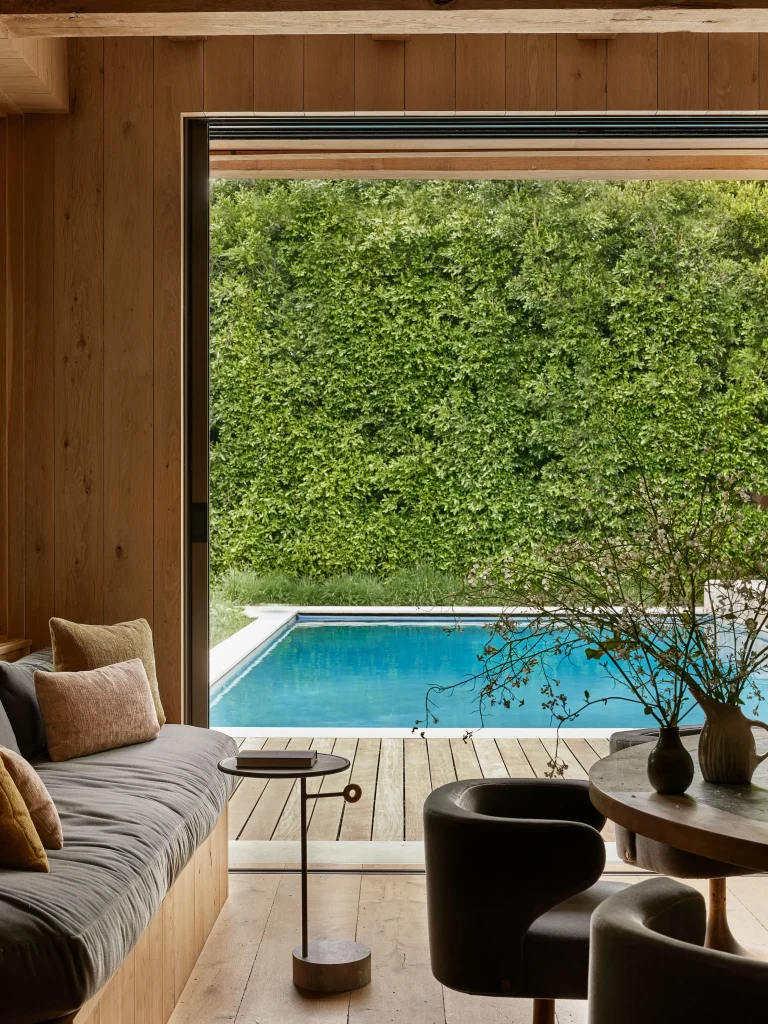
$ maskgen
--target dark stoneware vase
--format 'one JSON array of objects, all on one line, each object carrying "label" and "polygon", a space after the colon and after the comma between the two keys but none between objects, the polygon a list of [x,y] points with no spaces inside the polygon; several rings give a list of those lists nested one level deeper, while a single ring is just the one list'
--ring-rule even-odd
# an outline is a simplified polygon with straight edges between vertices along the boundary
[{"label": "dark stoneware vase", "polygon": [[658,741],[648,758],[647,771],[649,782],[656,792],[663,795],[682,795],[690,787],[694,773],[694,765],[690,754],[681,742],[679,727],[661,727]]}]

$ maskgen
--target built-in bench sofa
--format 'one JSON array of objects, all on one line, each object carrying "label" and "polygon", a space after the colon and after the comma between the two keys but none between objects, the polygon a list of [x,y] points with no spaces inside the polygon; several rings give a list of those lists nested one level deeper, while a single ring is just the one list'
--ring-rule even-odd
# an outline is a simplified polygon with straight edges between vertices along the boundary
[{"label": "built-in bench sofa", "polygon": [[232,780],[216,771],[217,761],[235,751],[233,740],[217,732],[180,725],[165,725],[156,740],[61,762],[35,764],[62,818],[64,848],[49,852],[50,874],[0,869],[0,1021],[4,1024],[112,1024],[119,1021],[144,1024],[166,1024],[227,895],[227,840],[226,807]]}]

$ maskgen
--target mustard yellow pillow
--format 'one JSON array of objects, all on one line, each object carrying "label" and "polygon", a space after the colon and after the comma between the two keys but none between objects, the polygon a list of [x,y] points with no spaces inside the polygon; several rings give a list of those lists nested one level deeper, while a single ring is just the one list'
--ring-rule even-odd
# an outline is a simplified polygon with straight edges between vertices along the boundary
[{"label": "mustard yellow pillow", "polygon": [[160,697],[156,672],[152,633],[148,621],[142,618],[109,626],[101,625],[80,624],[59,618],[50,618],[49,624],[53,654],[53,672],[76,672],[102,668],[138,658],[143,662],[160,726],[166,721]]},{"label": "mustard yellow pillow", "polygon": [[0,758],[0,868],[20,870],[32,870],[46,872],[50,871],[48,859],[28,810],[14,781]]},{"label": "mustard yellow pillow", "polygon": [[0,760],[13,780],[26,806],[44,849],[61,849],[63,845],[63,835],[60,817],[45,785],[41,777],[31,764],[19,754],[0,745]]}]

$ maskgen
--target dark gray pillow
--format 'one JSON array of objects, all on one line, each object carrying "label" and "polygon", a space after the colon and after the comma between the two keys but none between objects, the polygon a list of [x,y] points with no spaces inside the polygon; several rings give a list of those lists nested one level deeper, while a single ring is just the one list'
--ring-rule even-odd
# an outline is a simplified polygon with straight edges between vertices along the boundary
[{"label": "dark gray pillow", "polygon": [[20,753],[14,733],[9,720],[2,704],[0,704],[0,745],[17,753]]},{"label": "dark gray pillow", "polygon": [[48,647],[11,663],[0,662],[0,702],[14,734],[18,750],[28,761],[44,754],[47,744],[45,731],[35,692],[34,677],[35,671],[53,671],[52,651]]}]

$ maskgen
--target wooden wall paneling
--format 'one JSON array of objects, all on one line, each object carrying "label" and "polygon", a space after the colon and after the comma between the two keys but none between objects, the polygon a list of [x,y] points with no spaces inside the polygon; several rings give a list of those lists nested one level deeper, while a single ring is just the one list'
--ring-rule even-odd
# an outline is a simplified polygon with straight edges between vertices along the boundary
[{"label": "wooden wall paneling", "polygon": [[154,431],[154,621],[155,651],[161,696],[168,720],[175,723],[183,720],[182,665],[182,376],[181,269],[182,235],[181,210],[181,113],[201,110],[203,103],[203,43],[199,41],[179,41],[155,39],[154,80]]},{"label": "wooden wall paneling", "polygon": [[49,645],[48,620],[55,606],[54,554],[55,506],[54,468],[56,441],[54,427],[55,392],[54,385],[54,184],[53,175],[55,118],[51,115],[28,115],[25,119],[24,138],[24,430],[27,450],[35,455],[25,460],[25,634],[36,648]]},{"label": "wooden wall paneling", "polygon": [[254,36],[216,36],[207,38],[204,45],[204,110],[212,112],[227,112],[252,111],[254,102]]},{"label": "wooden wall paneling", "polygon": [[20,116],[7,117],[6,152],[6,219],[5,288],[6,378],[7,383],[5,432],[7,439],[7,475],[6,525],[8,533],[7,558],[7,628],[10,637],[23,637],[25,621],[24,609],[25,529],[24,489],[25,475],[24,370],[24,224],[23,206],[24,186],[24,118]]},{"label": "wooden wall paneling", "polygon": [[756,110],[759,105],[759,38],[757,33],[712,33],[709,37],[709,87],[708,104],[710,110]]},{"label": "wooden wall paneling", "polygon": [[507,111],[552,111],[556,110],[557,80],[557,36],[553,34],[511,34],[506,36],[506,101],[505,106]]},{"label": "wooden wall paneling", "polygon": [[55,483],[56,501],[55,537],[56,614],[84,622],[103,622],[103,142],[103,41],[99,39],[76,39],[69,45],[71,114],[56,119],[54,166],[55,265],[54,270],[56,433]]},{"label": "wooden wall paneling", "polygon": [[681,33],[660,33],[658,37],[658,109],[663,110],[706,110],[708,105],[708,83],[709,51],[707,34]]},{"label": "wooden wall paneling", "polygon": [[355,36],[355,109],[359,111],[400,111],[404,110],[405,74],[405,41],[383,41],[375,40],[370,36]]},{"label": "wooden wall paneling", "polygon": [[405,47],[405,111],[454,111],[456,103],[456,39],[454,35],[412,35]]},{"label": "wooden wall paneling", "polygon": [[355,37],[350,35],[313,35],[304,37],[304,110],[309,111],[355,111]]},{"label": "wooden wall paneling", "polygon": [[768,108],[768,33],[760,33],[758,39],[758,59],[759,81],[759,105],[760,109],[764,109]]},{"label": "wooden wall paneling", "polygon": [[501,34],[465,34],[456,36],[456,110],[461,111],[485,111],[504,112],[506,105],[505,73],[506,69],[506,37]]},{"label": "wooden wall paneling", "polygon": [[109,623],[144,617],[153,621],[153,364],[153,291],[152,268],[153,230],[153,42],[151,38],[107,38],[104,42],[104,557],[104,620]]},{"label": "wooden wall paneling", "polygon": [[605,111],[607,103],[607,44],[605,39],[585,40],[572,35],[558,35],[557,44],[557,110]]},{"label": "wooden wall paneling", "polygon": [[617,35],[615,39],[607,41],[607,109],[612,110],[638,110],[653,111],[657,109],[658,99],[657,81],[658,63],[658,38],[656,34],[640,34],[629,33]]},{"label": "wooden wall paneling", "polygon": [[303,111],[304,93],[304,36],[277,35],[277,36],[253,36],[254,54],[254,110],[266,112],[279,111]]}]

